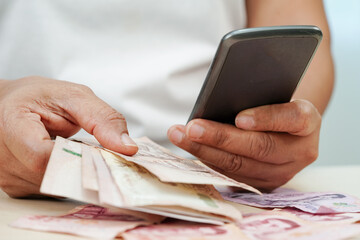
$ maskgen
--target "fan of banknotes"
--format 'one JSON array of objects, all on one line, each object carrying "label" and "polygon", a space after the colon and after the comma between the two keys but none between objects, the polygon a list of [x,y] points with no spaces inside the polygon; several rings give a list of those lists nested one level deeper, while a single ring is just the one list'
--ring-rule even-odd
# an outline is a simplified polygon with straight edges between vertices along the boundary
[{"label": "fan of banknotes", "polygon": [[144,212],[169,217],[196,222],[218,224],[225,222],[235,222],[241,219],[241,213],[229,203],[222,199],[220,195],[212,185],[220,185],[238,187],[257,193],[261,193],[252,187],[229,178],[215,171],[198,161],[184,159],[179,157],[145,137],[135,140],[140,149],[137,154],[131,157],[110,151],[93,142],[77,141],[57,137],[55,143],[40,190],[44,194],[66,197],[73,199],[103,206],[119,208]]},{"label": "fan of banknotes", "polygon": [[[217,172],[196,160],[190,160],[179,157],[145,137],[135,140],[139,148],[138,154],[130,157],[105,149],[96,142],[86,139],[66,139],[57,137],[40,190],[44,194],[69,198],[87,203],[62,216],[25,216],[13,222],[10,226],[37,230],[59,232],[101,239],[108,239],[119,237],[128,240],[153,239],[196,240],[229,239],[343,239],[360,234],[360,212],[360,200],[349,195],[331,192],[321,193],[305,193],[287,189],[279,189],[271,193],[263,194],[252,187],[229,178]],[[242,215],[234,203],[272,209],[258,213]],[[248,190],[248,192],[238,191],[218,192],[213,186],[228,186]]]}]

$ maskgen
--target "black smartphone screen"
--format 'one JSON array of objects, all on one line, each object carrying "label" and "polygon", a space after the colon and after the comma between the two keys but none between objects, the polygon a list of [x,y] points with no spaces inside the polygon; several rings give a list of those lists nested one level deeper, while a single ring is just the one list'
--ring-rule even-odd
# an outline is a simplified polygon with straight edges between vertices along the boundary
[{"label": "black smartphone screen", "polygon": [[245,30],[224,37],[220,44],[216,55],[211,66],[189,120],[196,118],[202,118],[220,122],[234,124],[236,115],[241,111],[246,109],[263,105],[289,102],[311,59],[321,39],[321,32],[318,28],[311,26],[286,26],[284,27],[274,27]]}]

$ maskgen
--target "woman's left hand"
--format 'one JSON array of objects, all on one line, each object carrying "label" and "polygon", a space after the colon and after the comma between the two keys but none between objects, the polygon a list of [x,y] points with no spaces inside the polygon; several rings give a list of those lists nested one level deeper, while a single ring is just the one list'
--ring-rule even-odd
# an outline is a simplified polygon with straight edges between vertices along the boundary
[{"label": "woman's left hand", "polygon": [[168,132],[169,139],[176,145],[192,154],[211,167],[236,180],[264,190],[272,190],[286,183],[297,173],[316,159],[318,155],[319,136],[321,123],[321,116],[313,104],[305,100],[295,100],[288,103],[263,106],[241,111],[236,118],[236,126],[202,119],[194,119],[185,126],[179,125],[172,126]]}]

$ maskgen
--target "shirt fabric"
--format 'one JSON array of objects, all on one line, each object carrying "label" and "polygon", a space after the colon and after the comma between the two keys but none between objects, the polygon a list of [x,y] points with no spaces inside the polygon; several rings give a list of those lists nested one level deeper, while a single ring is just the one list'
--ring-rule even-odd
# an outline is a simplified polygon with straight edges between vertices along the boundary
[{"label": "shirt fabric", "polygon": [[109,0],[105,1],[91,0],[1,0],[0,5],[0,79],[16,79],[27,76],[36,75],[75,82],[87,85],[101,98],[124,115],[128,123],[129,132],[132,137],[147,136],[165,146],[170,146],[166,136],[167,128],[176,123],[185,124],[195,102],[221,37],[228,32],[245,26],[245,9],[243,1],[235,0]]}]

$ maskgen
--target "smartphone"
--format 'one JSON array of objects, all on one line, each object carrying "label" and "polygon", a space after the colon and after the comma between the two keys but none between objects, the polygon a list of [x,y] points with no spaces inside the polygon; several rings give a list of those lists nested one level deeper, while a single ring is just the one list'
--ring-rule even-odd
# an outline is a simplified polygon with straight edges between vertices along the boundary
[{"label": "smartphone", "polygon": [[235,118],[238,113],[243,110],[263,105],[282,103],[290,101],[293,94],[311,61],[322,38],[322,31],[317,26],[276,26],[244,29],[232,31],[223,37],[218,48],[189,119],[202,118],[224,123],[235,124]]}]

